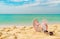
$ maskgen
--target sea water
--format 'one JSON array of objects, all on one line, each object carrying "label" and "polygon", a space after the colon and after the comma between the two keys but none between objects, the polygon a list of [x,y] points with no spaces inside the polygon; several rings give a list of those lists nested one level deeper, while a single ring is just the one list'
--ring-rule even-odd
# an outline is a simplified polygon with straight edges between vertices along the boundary
[{"label": "sea water", "polygon": [[36,19],[41,23],[43,19],[45,19],[50,23],[59,23],[60,21],[60,14],[0,14],[0,25],[7,24],[18,24],[23,25],[21,24],[26,25],[24,24],[28,25],[32,25],[34,19]]}]

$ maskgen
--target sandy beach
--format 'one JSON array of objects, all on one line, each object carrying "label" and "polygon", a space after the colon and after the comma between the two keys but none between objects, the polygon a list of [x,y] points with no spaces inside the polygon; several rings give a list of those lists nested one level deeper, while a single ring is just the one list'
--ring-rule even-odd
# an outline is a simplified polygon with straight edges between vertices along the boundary
[{"label": "sandy beach", "polygon": [[33,27],[34,26],[12,26],[4,27],[0,27],[0,39],[60,39],[60,24],[51,24],[53,25],[49,25],[48,28],[48,32],[52,31],[54,34],[55,35],[50,36],[50,35],[43,32],[44,31],[38,32],[36,32]]}]

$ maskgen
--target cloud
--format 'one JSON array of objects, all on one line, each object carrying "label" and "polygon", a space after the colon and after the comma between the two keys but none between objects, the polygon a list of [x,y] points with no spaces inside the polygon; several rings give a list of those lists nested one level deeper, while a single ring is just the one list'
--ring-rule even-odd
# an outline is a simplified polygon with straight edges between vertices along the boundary
[{"label": "cloud", "polygon": [[51,4],[56,3],[54,4],[58,3],[56,4],[60,3],[60,0],[58,1],[51,1],[44,4]]},{"label": "cloud", "polygon": [[[15,6],[16,7],[16,6],[18,7],[19,6],[19,7],[30,7],[30,6],[37,6],[37,5],[40,5],[40,0],[36,0],[34,2],[32,2],[33,0],[30,1],[30,3],[26,3],[26,4],[24,3],[23,2],[25,1],[25,2],[28,2],[28,0],[9,0],[12,1],[12,3],[9,2],[6,2],[9,1],[7,0],[7,1],[5,1],[3,0],[3,2],[1,0],[0,5],[5,5],[5,6]],[[23,4],[21,5],[20,2],[22,2]],[[16,2],[19,2],[19,3],[16,3]],[[21,1],[19,2],[19,1]],[[22,1],[23,1],[23,2]]]},{"label": "cloud", "polygon": [[[58,6],[59,6],[60,2],[60,0],[35,0],[32,4],[32,0],[31,1],[31,3],[25,3],[27,4],[23,3],[22,5],[19,3],[9,3],[5,1],[1,3],[5,3],[3,4],[9,6],[20,6],[24,7],[35,6],[39,6],[39,5],[44,7],[45,6],[51,7]],[[23,1],[28,2],[30,0],[11,0],[9,1],[16,2],[22,2]],[[7,4],[8,4],[9,5],[7,5]]]},{"label": "cloud", "polygon": [[41,4],[44,5],[48,5],[50,7],[59,6],[60,2],[60,0],[49,0],[46,2]]},{"label": "cloud", "polygon": [[27,7],[30,6],[28,7],[32,6],[36,6],[40,5],[40,0],[37,0],[33,3],[23,5],[25,8],[25,6]]},{"label": "cloud", "polygon": [[45,0],[47,1],[43,0],[37,0],[33,3],[30,3],[17,6],[11,5],[6,5],[5,2],[0,2],[0,14],[53,14],[57,13],[55,14],[60,13],[59,9],[60,11],[60,7],[54,7],[59,5],[58,4],[60,3],[60,1],[56,1],[50,0],[51,1]]},{"label": "cloud", "polygon": [[22,0],[11,0],[9,1],[19,2],[20,1],[24,1]]}]

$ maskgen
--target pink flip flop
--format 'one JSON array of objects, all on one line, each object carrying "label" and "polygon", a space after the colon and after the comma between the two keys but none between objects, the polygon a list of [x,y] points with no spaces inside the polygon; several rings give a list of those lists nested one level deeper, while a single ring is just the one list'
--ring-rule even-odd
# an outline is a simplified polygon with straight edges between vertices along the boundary
[{"label": "pink flip flop", "polygon": [[44,22],[43,20],[41,27],[42,25],[43,31],[48,30],[48,25],[45,20]]},{"label": "pink flip flop", "polygon": [[37,30],[39,33],[40,29],[40,25],[37,19],[36,18],[33,22],[33,26],[36,32]]}]

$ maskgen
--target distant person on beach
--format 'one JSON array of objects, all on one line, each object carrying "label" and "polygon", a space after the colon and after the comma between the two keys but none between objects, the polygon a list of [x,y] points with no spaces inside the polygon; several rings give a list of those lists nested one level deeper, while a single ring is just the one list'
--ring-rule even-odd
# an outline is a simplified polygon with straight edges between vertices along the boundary
[{"label": "distant person on beach", "polygon": [[48,26],[46,22],[44,20],[41,25],[40,23],[39,23],[37,19],[36,18],[33,22],[33,26],[36,31],[39,31],[43,30],[44,32],[48,32]]}]

